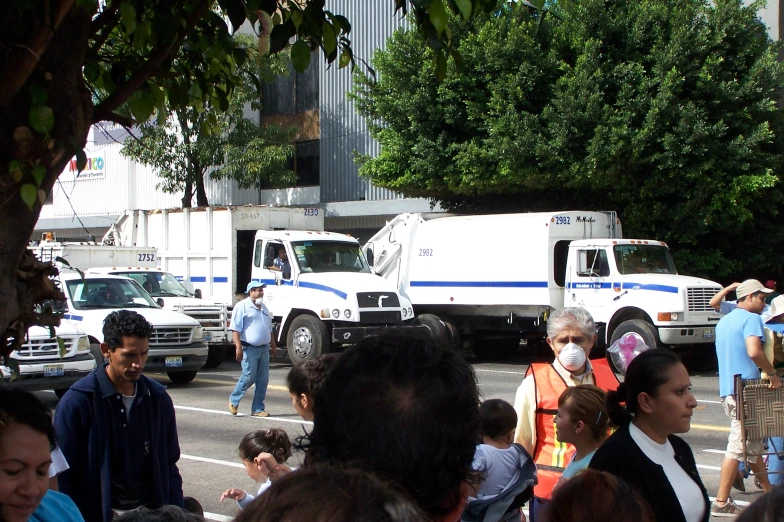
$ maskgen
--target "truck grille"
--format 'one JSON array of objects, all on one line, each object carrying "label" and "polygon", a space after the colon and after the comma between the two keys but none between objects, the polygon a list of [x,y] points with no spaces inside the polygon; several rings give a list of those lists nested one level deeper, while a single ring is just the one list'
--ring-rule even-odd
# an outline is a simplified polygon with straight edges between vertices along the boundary
[{"label": "truck grille", "polygon": [[365,311],[367,312],[360,311],[359,314],[360,324],[392,324],[401,322],[401,313],[398,309],[394,311]]},{"label": "truck grille", "polygon": [[174,345],[185,345],[190,344],[193,331],[193,329],[188,327],[172,327],[168,328],[155,328],[152,333],[149,344],[152,346],[161,346],[165,345],[169,346]]},{"label": "truck grille", "polygon": [[399,300],[397,294],[394,292],[362,292],[357,294],[358,308],[399,308],[400,306]]},{"label": "truck grille", "polygon": [[[18,359],[40,358],[60,358],[58,342],[54,337],[49,339],[41,339],[27,340],[14,355]],[[73,348],[74,339],[64,338],[65,346],[66,350]]]},{"label": "truck grille", "polygon": [[688,288],[687,290],[688,312],[705,312],[714,311],[709,303],[711,299],[719,290],[719,288],[707,287],[699,287],[695,288]]},{"label": "truck grille", "polygon": [[180,311],[183,313],[191,317],[199,322],[203,328],[212,330],[216,329],[223,330],[226,323],[226,319],[221,309],[219,308],[202,308],[198,307],[190,308],[185,307]]}]

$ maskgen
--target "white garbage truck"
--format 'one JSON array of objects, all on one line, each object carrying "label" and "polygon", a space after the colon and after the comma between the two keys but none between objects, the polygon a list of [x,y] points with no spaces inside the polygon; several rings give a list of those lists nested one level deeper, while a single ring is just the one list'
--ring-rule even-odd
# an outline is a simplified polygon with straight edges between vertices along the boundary
[{"label": "white garbage truck", "polygon": [[[117,244],[157,247],[160,268],[193,285],[207,299],[233,307],[245,294],[248,281],[257,280],[267,283],[264,299],[272,314],[278,344],[285,347],[292,362],[313,358],[341,346],[355,343],[367,336],[389,327],[414,328],[413,309],[409,300],[398,293],[395,284],[372,275],[356,238],[324,231],[322,209],[263,206],[246,206],[142,211],[128,211],[109,232]],[[284,252],[288,262],[276,268],[273,260]]]},{"label": "white garbage truck", "polygon": [[184,314],[198,321],[202,328],[204,342],[208,343],[209,353],[205,366],[212,368],[218,367],[222,361],[225,347],[231,340],[228,330],[229,313],[226,305],[202,299],[201,290],[195,289],[188,283],[183,284],[174,276],[158,267],[157,251],[154,247],[125,246],[112,235],[107,235],[106,240],[111,239],[111,244],[88,242],[82,243],[54,241],[52,237],[45,234],[41,242],[32,249],[41,260],[51,261],[62,259],[70,266],[91,274],[104,274],[125,276],[136,280],[158,304],[163,309]]},{"label": "white garbage truck", "polygon": [[599,346],[607,346],[627,332],[637,332],[651,346],[703,345],[707,350],[713,342],[718,315],[708,303],[721,286],[712,281],[678,274],[666,243],[655,240],[623,239],[620,220],[614,212],[566,211],[539,213],[434,217],[412,214],[399,214],[365,244],[363,249],[374,273],[394,283],[402,296],[410,300],[420,323],[450,340],[454,347],[512,350],[531,339],[543,338],[549,313],[566,305],[586,308],[597,322]]}]

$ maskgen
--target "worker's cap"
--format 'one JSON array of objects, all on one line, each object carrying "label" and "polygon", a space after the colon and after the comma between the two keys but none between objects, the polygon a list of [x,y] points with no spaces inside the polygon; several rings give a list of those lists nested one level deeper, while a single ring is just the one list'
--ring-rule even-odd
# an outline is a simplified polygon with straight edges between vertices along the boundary
[{"label": "worker's cap", "polygon": [[774,290],[766,288],[764,285],[755,279],[750,279],[741,283],[737,288],[735,292],[738,299],[740,299],[749,295],[759,292],[766,293],[770,293]]},{"label": "worker's cap", "polygon": [[264,288],[268,285],[259,281],[250,281],[247,286],[246,293],[249,293],[252,289],[257,288]]}]

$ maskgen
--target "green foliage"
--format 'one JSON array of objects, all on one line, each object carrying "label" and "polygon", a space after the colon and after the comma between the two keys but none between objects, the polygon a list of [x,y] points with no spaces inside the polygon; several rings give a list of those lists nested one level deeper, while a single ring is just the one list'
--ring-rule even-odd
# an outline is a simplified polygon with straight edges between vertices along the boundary
[{"label": "green foliage", "polygon": [[417,31],[399,31],[372,61],[380,80],[357,73],[353,95],[382,151],[377,158],[360,157],[361,173],[377,184],[411,195],[431,197],[449,208],[465,211],[526,211],[577,208],[618,210],[627,237],[647,237],[668,241],[682,270],[718,278],[779,273],[778,254],[784,246],[780,185],[784,129],[777,102],[781,94],[784,67],[776,59],[781,45],[771,43],[754,10],[738,0],[668,2],[664,1],[583,0],[554,3],[542,34],[543,11],[509,4],[463,28],[454,17],[450,22],[465,69],[458,75],[451,63],[441,84],[430,82],[434,70],[433,53]]}]

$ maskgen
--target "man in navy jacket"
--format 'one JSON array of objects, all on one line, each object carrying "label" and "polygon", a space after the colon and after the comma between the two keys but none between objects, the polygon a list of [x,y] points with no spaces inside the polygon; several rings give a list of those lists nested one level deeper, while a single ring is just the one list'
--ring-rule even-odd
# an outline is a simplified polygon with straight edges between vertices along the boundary
[{"label": "man in navy jacket", "polygon": [[106,317],[103,328],[104,340],[100,347],[107,362],[74,384],[61,400],[55,412],[54,423],[59,445],[71,468],[58,477],[60,490],[71,497],[79,508],[86,522],[111,521],[113,509],[122,511],[148,504],[173,504],[183,508],[182,480],[177,465],[180,453],[173,403],[164,386],[144,376],[143,371],[149,352],[149,341],[153,327],[139,313],[123,309]]}]

